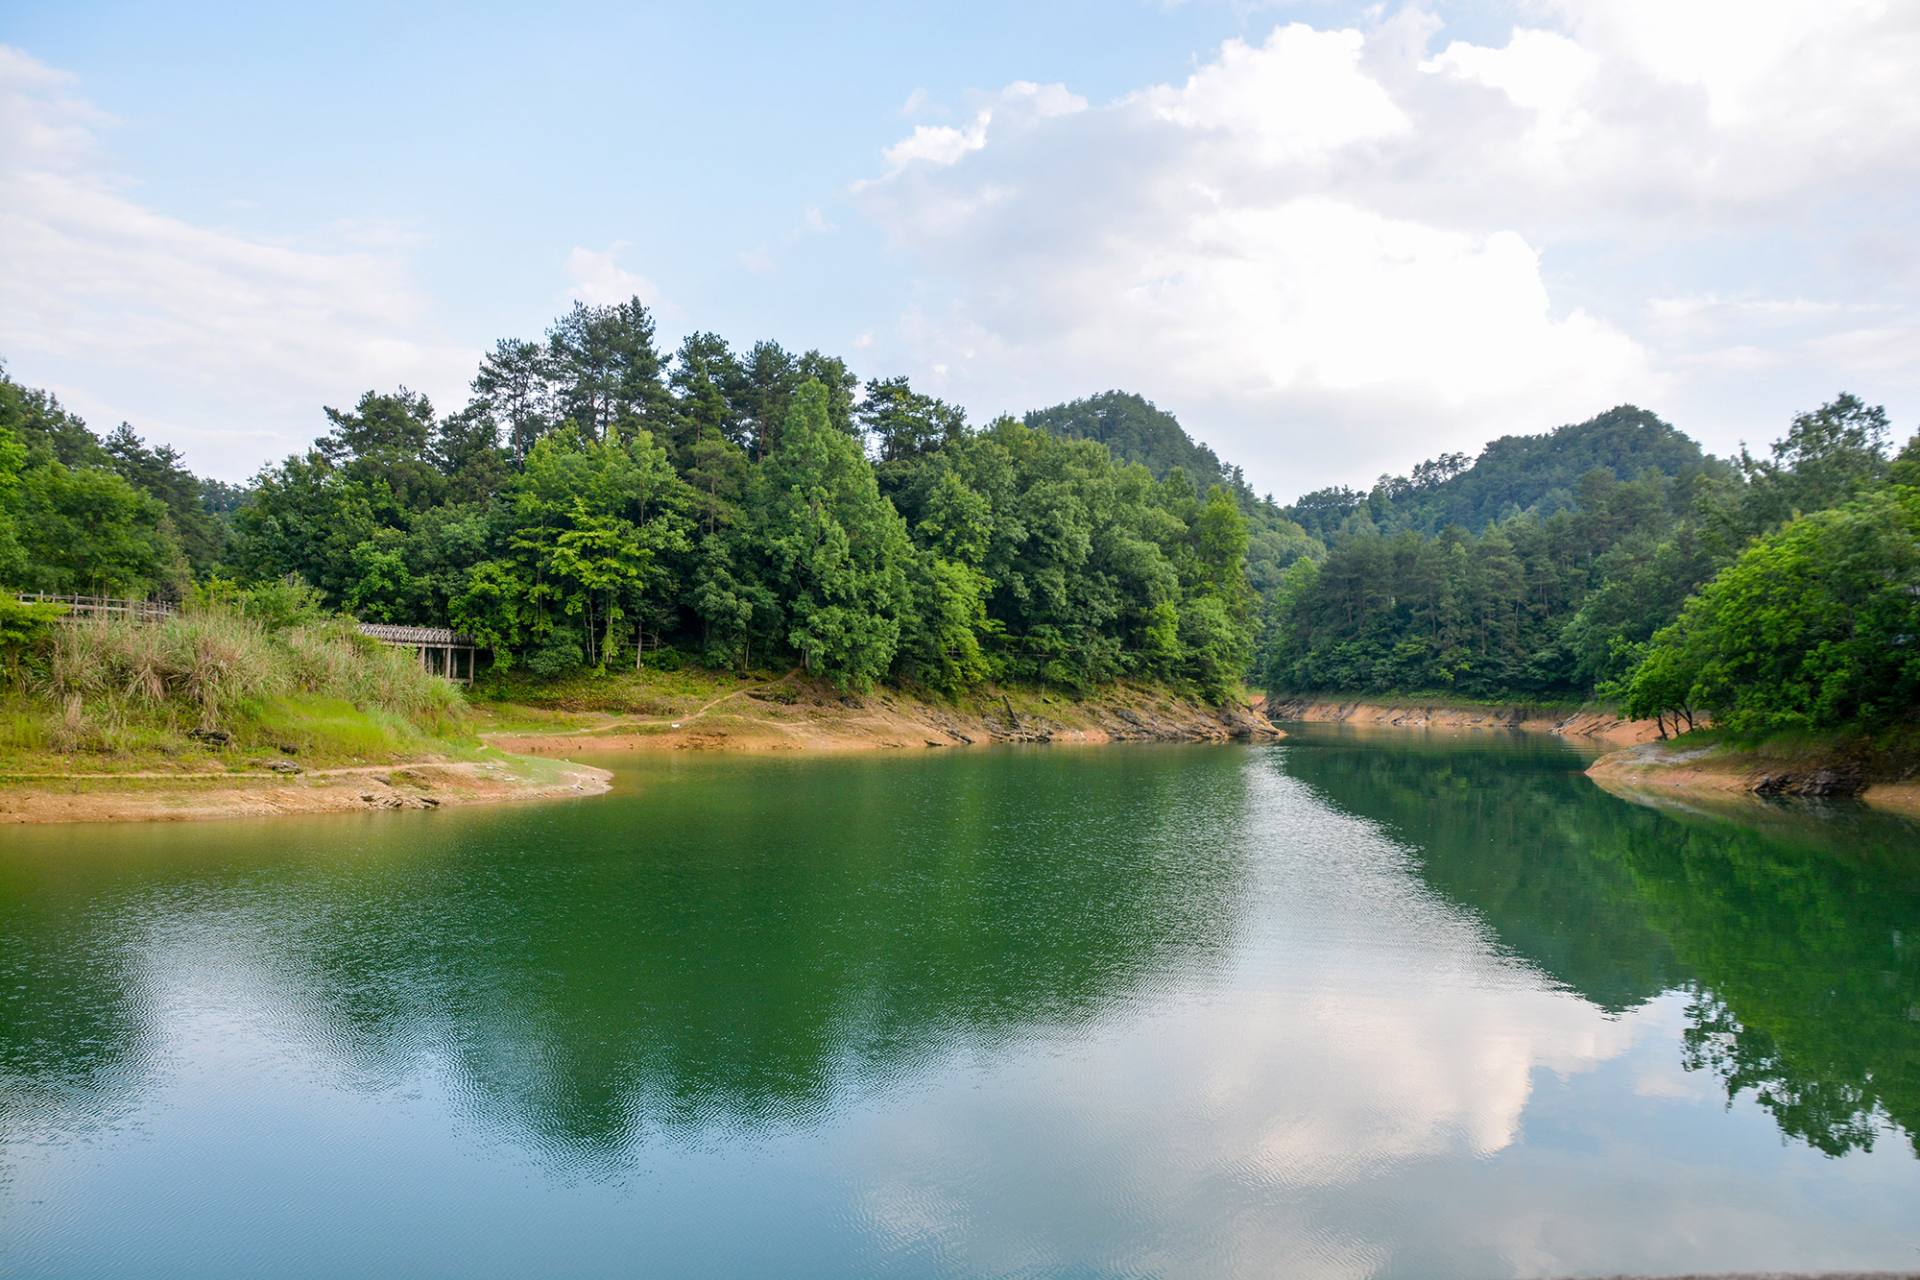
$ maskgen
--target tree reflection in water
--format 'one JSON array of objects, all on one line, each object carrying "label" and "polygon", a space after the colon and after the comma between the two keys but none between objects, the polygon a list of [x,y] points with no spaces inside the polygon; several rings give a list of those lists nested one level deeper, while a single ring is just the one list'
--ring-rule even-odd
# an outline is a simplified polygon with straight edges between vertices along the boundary
[{"label": "tree reflection in water", "polygon": [[1613,797],[1579,777],[1580,757],[1548,742],[1450,735],[1350,734],[1310,727],[1283,766],[1340,809],[1375,820],[1415,852],[1422,875],[1435,890],[1482,916],[1512,952],[1606,1010],[1624,1011],[1672,988],[1691,993],[1682,1061],[1719,1076],[1729,1098],[1751,1094],[1786,1134],[1831,1155],[1872,1147],[1893,1126],[1920,1147],[1920,952],[1911,943],[1920,915],[1920,826],[1850,804],[1778,806],[1739,802],[1708,811],[1646,807]]}]

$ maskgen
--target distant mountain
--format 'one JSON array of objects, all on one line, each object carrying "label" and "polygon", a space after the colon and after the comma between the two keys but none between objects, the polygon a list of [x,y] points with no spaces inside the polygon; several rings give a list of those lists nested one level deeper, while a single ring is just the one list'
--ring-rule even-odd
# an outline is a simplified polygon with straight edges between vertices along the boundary
[{"label": "distant mountain", "polygon": [[1322,540],[1335,535],[1351,516],[1363,509],[1373,527],[1434,533],[1452,524],[1474,532],[1509,515],[1531,510],[1543,515],[1577,506],[1581,477],[1600,469],[1625,482],[1650,469],[1672,476],[1683,476],[1720,466],[1689,437],[1648,411],[1626,404],[1581,423],[1562,426],[1544,434],[1505,436],[1491,442],[1471,461],[1463,454],[1443,455],[1415,467],[1411,476],[1382,477],[1368,494],[1339,487],[1303,495],[1285,513]]}]

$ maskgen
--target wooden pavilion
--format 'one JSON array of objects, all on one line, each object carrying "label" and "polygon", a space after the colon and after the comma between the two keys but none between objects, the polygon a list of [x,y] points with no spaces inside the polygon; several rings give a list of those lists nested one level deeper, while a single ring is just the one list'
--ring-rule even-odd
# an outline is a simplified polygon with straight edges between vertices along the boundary
[{"label": "wooden pavilion", "polygon": [[388,645],[414,648],[424,670],[464,684],[470,684],[474,677],[477,646],[472,638],[447,628],[374,623],[359,623],[358,628],[362,634]]}]

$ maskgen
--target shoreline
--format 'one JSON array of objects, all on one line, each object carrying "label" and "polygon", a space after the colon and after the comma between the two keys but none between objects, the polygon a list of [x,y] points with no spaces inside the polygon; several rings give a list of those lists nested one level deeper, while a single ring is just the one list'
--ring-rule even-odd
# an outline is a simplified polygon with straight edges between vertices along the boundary
[{"label": "shoreline", "polygon": [[1166,690],[1145,686],[1118,686],[1086,699],[1021,690],[1017,707],[1011,691],[980,690],[963,702],[936,703],[896,690],[879,690],[861,697],[783,680],[739,690],[679,717],[631,718],[603,712],[572,727],[508,727],[483,731],[483,739],[500,750],[537,755],[576,751],[720,751],[745,753],[916,750],[1013,743],[1090,745],[1121,742],[1216,742],[1278,739],[1282,733],[1250,707],[1211,707]]},{"label": "shoreline", "polygon": [[414,810],[596,796],[610,791],[612,774],[603,768],[571,762],[507,758],[496,761],[424,761],[318,770],[289,777],[266,773],[72,773],[33,778],[48,785],[8,786],[0,774],[0,825],[195,821],[334,813]]},{"label": "shoreline", "polygon": [[[592,797],[612,790],[611,771],[563,758],[574,753],[684,751],[837,753],[1015,743],[1222,742],[1233,740],[1277,740],[1284,735],[1254,711],[1242,706],[1209,707],[1163,689],[1121,685],[1084,701],[1032,691],[982,690],[969,704],[937,704],[891,689],[858,698],[786,678],[733,690],[672,718],[555,711],[515,704],[481,704],[482,739],[498,758],[484,761],[424,760],[315,769],[287,775],[260,770],[0,772],[0,825],[153,822],[407,810]],[[539,726],[483,728],[488,717],[546,721]]]},{"label": "shoreline", "polygon": [[1780,758],[1761,751],[1745,751],[1713,743],[1689,747],[1682,739],[1642,744],[1602,756],[1588,767],[1585,776],[1610,793],[1635,802],[1657,802],[1691,798],[1736,800],[1758,805],[1784,798],[1855,800],[1872,808],[1909,817],[1920,817],[1920,777],[1892,779],[1864,773],[1857,764],[1835,757]]},{"label": "shoreline", "polygon": [[1588,765],[1585,776],[1610,793],[1636,803],[1669,804],[1691,800],[1758,805],[1797,798],[1853,800],[1881,811],[1920,819],[1920,772],[1893,778],[1835,750],[1790,755],[1732,748],[1718,743],[1688,744],[1685,738],[1662,738],[1654,720],[1628,721],[1601,709],[1558,711],[1515,705],[1466,706],[1425,699],[1350,700],[1297,698],[1268,703],[1265,710],[1277,719],[1406,730],[1498,730],[1546,733],[1612,748]]},{"label": "shoreline", "polygon": [[1625,747],[1659,741],[1659,728],[1652,720],[1625,720],[1603,709],[1581,709],[1568,712],[1549,711],[1520,704],[1470,706],[1423,699],[1348,700],[1304,697],[1268,701],[1265,712],[1275,719],[1410,729],[1503,730],[1544,733]]}]

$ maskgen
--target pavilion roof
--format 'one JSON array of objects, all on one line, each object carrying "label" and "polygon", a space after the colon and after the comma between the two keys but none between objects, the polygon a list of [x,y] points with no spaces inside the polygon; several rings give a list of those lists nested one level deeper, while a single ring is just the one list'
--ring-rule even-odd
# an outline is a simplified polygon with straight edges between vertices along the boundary
[{"label": "pavilion roof", "polygon": [[448,628],[372,623],[359,623],[358,628],[362,634],[387,643],[405,644],[443,645],[477,647],[473,638]]}]

